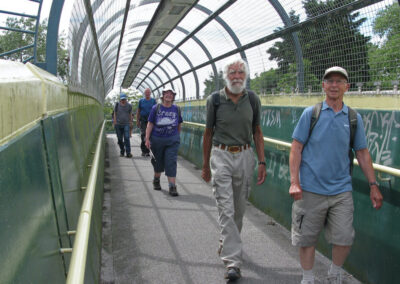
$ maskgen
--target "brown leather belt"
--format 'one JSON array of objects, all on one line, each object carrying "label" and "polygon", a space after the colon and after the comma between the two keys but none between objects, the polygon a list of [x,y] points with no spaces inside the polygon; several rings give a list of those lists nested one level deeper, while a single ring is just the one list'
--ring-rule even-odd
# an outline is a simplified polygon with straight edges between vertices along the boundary
[{"label": "brown leather belt", "polygon": [[229,151],[231,153],[238,153],[242,151],[246,150],[250,148],[250,144],[234,146],[229,146],[222,144],[218,144],[213,146],[220,148],[218,149]]}]

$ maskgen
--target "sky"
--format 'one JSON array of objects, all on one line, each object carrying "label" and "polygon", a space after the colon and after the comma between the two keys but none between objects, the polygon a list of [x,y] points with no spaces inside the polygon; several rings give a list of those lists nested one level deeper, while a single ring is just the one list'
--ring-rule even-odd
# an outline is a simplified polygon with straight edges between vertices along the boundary
[{"label": "sky", "polygon": [[[36,15],[39,4],[28,0],[0,0],[0,10],[9,11],[19,13],[32,15]],[[66,34],[68,30],[69,20],[73,4],[75,0],[64,0],[63,12],[62,12],[59,30],[59,33],[64,30]],[[43,19],[48,18],[51,8],[52,0],[43,0],[41,14],[40,19],[41,23]],[[11,16],[13,15],[8,15],[0,14],[0,25],[3,25],[7,17]]]}]

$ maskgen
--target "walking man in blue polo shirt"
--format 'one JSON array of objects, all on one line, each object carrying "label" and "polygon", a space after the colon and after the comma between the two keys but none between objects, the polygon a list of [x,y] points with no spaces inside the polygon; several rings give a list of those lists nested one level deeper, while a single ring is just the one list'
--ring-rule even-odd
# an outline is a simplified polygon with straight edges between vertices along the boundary
[{"label": "walking man in blue polo shirt", "polygon": [[149,150],[146,146],[145,143],[145,139],[146,131],[148,120],[149,115],[152,108],[156,103],[156,100],[153,98],[151,98],[151,90],[147,87],[144,92],[145,96],[144,98],[140,99],[136,116],[137,120],[137,125],[138,129],[140,126],[141,134],[141,146],[142,156],[147,157],[149,156]]},{"label": "walking man in blue polo shirt", "polygon": [[[319,233],[324,227],[326,240],[332,244],[332,262],[328,272],[327,283],[342,283],[342,272],[341,268],[347,257],[354,239],[353,216],[354,205],[353,207],[350,161],[349,155],[350,145],[350,134],[349,109],[343,102],[343,96],[349,87],[347,70],[336,66],[326,70],[323,79],[322,85],[326,98],[322,105],[318,120],[310,136],[310,129],[313,107],[309,107],[305,109],[292,135],[293,140],[289,161],[290,165],[291,185],[288,193],[295,199],[292,208],[292,244],[299,247],[300,263],[303,270],[303,278],[300,284],[314,284],[314,278],[313,269],[316,245]],[[355,131],[353,147],[359,164],[369,183],[372,206],[376,209],[381,208],[383,199],[376,181],[371,159],[367,146],[362,117],[357,112],[357,126]]]}]

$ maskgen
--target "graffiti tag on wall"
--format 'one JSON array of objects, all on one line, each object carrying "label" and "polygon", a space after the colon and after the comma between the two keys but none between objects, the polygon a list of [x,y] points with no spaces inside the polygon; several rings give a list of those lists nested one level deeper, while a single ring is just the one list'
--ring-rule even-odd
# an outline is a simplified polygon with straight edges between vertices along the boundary
[{"label": "graffiti tag on wall", "polygon": [[274,126],[281,128],[281,115],[280,110],[271,109],[267,109],[267,110],[262,111],[261,116],[261,125],[269,127]]},{"label": "graffiti tag on wall", "polygon": [[396,119],[396,111],[387,112],[383,112],[373,111],[363,115],[363,119],[367,140],[368,148],[372,157],[376,163],[388,166],[392,166],[393,162],[392,150],[396,148],[394,144],[397,142],[397,136],[396,134],[400,128],[400,123]]}]

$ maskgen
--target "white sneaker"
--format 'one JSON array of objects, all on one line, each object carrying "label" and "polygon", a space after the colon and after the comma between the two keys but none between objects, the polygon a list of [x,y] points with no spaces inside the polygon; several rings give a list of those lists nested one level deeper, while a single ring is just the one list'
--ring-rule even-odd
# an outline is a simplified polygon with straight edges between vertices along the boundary
[{"label": "white sneaker", "polygon": [[324,284],[342,284],[343,278],[343,277],[342,273],[340,273],[336,274],[328,275],[325,281],[324,280]]}]

